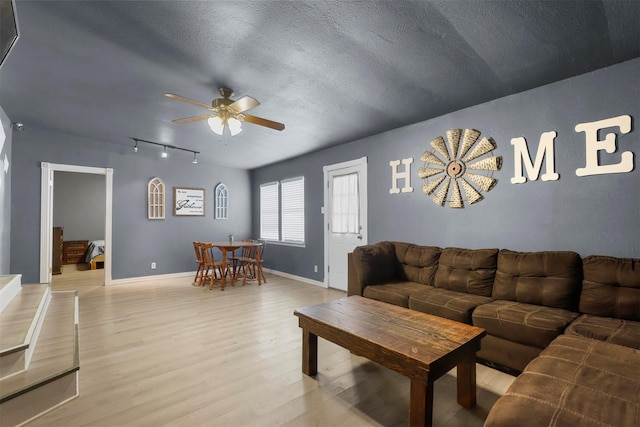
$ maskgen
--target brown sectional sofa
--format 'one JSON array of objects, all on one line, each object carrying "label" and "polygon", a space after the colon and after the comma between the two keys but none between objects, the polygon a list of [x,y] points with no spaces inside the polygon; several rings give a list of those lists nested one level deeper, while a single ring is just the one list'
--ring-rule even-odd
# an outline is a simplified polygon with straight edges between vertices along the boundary
[{"label": "brown sectional sofa", "polygon": [[480,361],[518,376],[509,391],[495,403],[485,426],[542,425],[573,425],[640,426],[640,260],[599,256],[580,257],[577,253],[566,251],[519,252],[504,249],[470,249],[421,246],[404,242],[380,242],[356,248],[349,256],[349,274],[348,295],[359,295],[481,327],[488,332],[477,355]]},{"label": "brown sectional sofa", "polygon": [[501,396],[491,409],[485,423],[485,427],[566,426],[584,427],[588,426],[635,427],[640,425],[639,403],[640,393],[639,355],[638,350],[601,341],[568,334],[564,334],[557,338],[525,368],[505,394]]}]

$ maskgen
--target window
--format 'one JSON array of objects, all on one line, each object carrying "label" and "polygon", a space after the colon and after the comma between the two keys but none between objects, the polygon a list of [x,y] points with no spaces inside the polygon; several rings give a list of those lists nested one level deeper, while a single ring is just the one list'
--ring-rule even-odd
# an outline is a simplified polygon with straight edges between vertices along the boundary
[{"label": "window", "polygon": [[228,219],[228,189],[224,183],[219,183],[215,188],[215,210],[214,219]]},{"label": "window", "polygon": [[279,240],[279,187],[277,182],[266,184],[260,186],[260,238],[268,240]]},{"label": "window", "polygon": [[165,185],[161,179],[156,177],[149,181],[148,186],[148,219],[165,219]]},{"label": "window", "polygon": [[298,244],[304,244],[305,240],[304,177],[298,177],[281,181],[264,184],[260,186],[260,238],[263,239]]},{"label": "window", "polygon": [[332,183],[333,187],[331,207],[332,205],[332,212],[331,231],[334,233],[360,233],[359,214],[359,200],[358,173],[353,173],[344,175],[335,176]]}]

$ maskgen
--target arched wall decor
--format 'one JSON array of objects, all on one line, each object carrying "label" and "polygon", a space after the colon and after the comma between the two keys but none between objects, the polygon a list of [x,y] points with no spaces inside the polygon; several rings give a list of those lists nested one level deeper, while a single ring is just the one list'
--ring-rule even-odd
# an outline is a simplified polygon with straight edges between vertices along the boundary
[{"label": "arched wall decor", "polygon": [[493,172],[502,169],[502,157],[493,155],[493,151],[498,147],[493,139],[484,137],[478,142],[481,132],[474,129],[454,129],[446,132],[447,143],[443,137],[439,136],[430,142],[431,151],[425,151],[420,159],[425,165],[418,170],[418,177],[424,181],[423,190],[425,195],[434,194],[433,201],[440,206],[445,206],[446,202],[452,208],[464,208],[464,203],[474,204],[484,198],[481,192],[487,192],[494,188],[498,181],[493,176]]},{"label": "arched wall decor", "polygon": [[165,219],[165,184],[160,178],[154,177],[148,182],[148,219],[154,220],[159,219]]},{"label": "arched wall decor", "polygon": [[229,194],[227,186],[223,183],[219,183],[215,188],[214,195],[215,193],[215,200],[214,219],[228,219],[228,212]]}]

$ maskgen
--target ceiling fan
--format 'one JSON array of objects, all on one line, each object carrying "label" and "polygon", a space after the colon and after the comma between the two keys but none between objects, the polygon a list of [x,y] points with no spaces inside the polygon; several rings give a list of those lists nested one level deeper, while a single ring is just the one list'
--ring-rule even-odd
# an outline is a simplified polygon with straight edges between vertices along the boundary
[{"label": "ceiling fan", "polygon": [[236,135],[242,131],[241,122],[247,122],[258,125],[281,131],[285,128],[284,124],[251,115],[244,114],[244,112],[261,104],[255,99],[249,96],[245,96],[237,100],[230,99],[235,94],[231,89],[221,88],[218,90],[222,97],[213,100],[211,105],[209,105],[177,95],[169,93],[164,94],[167,97],[195,105],[209,110],[211,113],[203,115],[173,120],[171,121],[176,124],[183,124],[203,120],[207,120],[212,131],[219,135],[223,135],[225,124],[228,128],[232,136]]}]

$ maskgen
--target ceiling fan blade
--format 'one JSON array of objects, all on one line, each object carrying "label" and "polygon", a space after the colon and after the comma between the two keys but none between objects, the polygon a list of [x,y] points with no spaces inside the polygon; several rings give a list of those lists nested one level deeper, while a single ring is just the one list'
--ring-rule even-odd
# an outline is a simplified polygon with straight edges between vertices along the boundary
[{"label": "ceiling fan blade", "polygon": [[196,101],[177,95],[169,93],[166,93],[165,96],[174,99],[188,103],[214,111],[216,111],[217,110],[213,109],[211,105],[209,105]]},{"label": "ceiling fan blade", "polygon": [[236,113],[241,113],[257,106],[261,104],[257,100],[249,96],[245,96],[231,103],[227,108],[232,110]]},{"label": "ceiling fan blade", "polygon": [[271,128],[276,130],[281,131],[285,129],[285,125],[284,124],[269,120],[259,117],[251,115],[244,115],[244,121],[255,124]]},{"label": "ceiling fan blade", "polygon": [[172,120],[172,123],[179,124],[189,123],[191,122],[203,120],[207,119],[211,117],[212,117],[216,116],[211,114],[208,114],[204,115],[180,119]]}]

